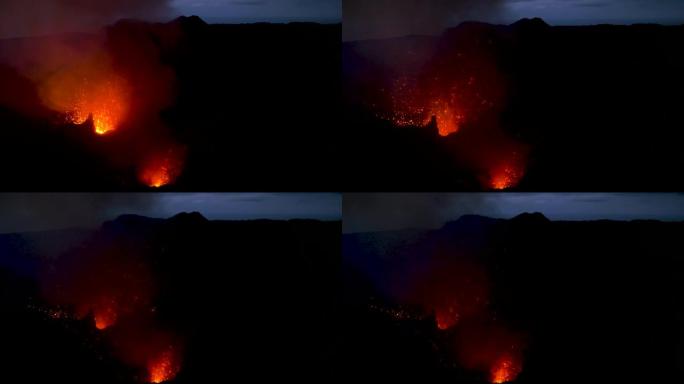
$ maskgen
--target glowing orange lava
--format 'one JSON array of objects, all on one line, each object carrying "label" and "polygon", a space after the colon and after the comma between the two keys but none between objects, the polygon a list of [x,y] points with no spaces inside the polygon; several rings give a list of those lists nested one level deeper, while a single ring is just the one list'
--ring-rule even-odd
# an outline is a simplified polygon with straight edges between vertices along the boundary
[{"label": "glowing orange lava", "polygon": [[142,183],[153,188],[158,188],[172,183],[181,173],[183,160],[183,150],[175,149],[152,157],[145,163],[139,174],[139,178]]},{"label": "glowing orange lava", "polygon": [[113,131],[118,127],[126,113],[127,107],[125,101],[126,97],[125,84],[119,77],[112,77],[91,88],[85,85],[79,96],[76,99],[68,115],[73,123],[82,124],[92,116],[92,120],[94,132],[99,135],[103,135]]},{"label": "glowing orange lava", "polygon": [[100,310],[96,310],[94,316],[95,325],[98,330],[103,330],[115,324],[117,319],[117,315],[116,310],[112,307],[107,307]]},{"label": "glowing orange lava", "polygon": [[490,375],[490,382],[497,384],[504,383],[513,381],[517,376],[520,372],[520,368],[509,356],[505,355],[497,361],[491,370]]},{"label": "glowing orange lava", "polygon": [[173,379],[177,375],[180,368],[173,348],[169,348],[158,356],[158,357],[150,361],[148,365],[149,381],[151,383],[162,383]]},{"label": "glowing orange lava", "polygon": [[491,188],[498,190],[502,190],[506,189],[511,188],[517,185],[519,181],[522,176],[520,172],[514,167],[510,165],[506,165],[496,170],[495,170],[491,176]]},{"label": "glowing orange lava", "polygon": [[66,115],[69,122],[81,125],[91,118],[94,132],[99,135],[107,134],[117,129],[127,116],[129,109],[130,90],[127,81],[113,72],[106,60],[97,58],[61,70],[55,73],[45,82],[41,85],[40,95],[45,104],[49,107]]},{"label": "glowing orange lava", "polygon": [[446,311],[442,311],[438,309],[435,314],[437,327],[441,330],[446,330],[452,327],[458,323],[460,317],[458,312],[452,307],[449,307]]},{"label": "glowing orange lava", "polygon": [[439,136],[446,136],[458,132],[459,129],[464,119],[464,115],[457,112],[455,107],[449,103],[445,102],[442,100],[433,101],[432,109],[432,113],[436,118]]},{"label": "glowing orange lava", "polygon": [[444,137],[457,132],[465,119],[464,115],[454,104],[439,98],[429,102],[427,108],[423,102],[414,98],[409,100],[393,101],[393,110],[387,118],[382,114],[378,114],[379,117],[391,120],[395,125],[400,127],[415,126],[426,126],[430,123],[433,116],[435,117],[439,135]]},{"label": "glowing orange lava", "polygon": [[163,186],[169,184],[171,180],[169,167],[164,160],[157,166],[153,166],[146,170],[142,177],[145,183],[149,186],[154,188],[158,188]]}]

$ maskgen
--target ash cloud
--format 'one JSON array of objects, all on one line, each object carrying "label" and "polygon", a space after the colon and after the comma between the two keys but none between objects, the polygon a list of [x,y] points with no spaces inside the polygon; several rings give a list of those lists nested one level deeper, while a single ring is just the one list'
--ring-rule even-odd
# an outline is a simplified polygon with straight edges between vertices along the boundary
[{"label": "ash cloud", "polygon": [[11,233],[75,227],[96,227],[106,220],[111,219],[122,213],[146,211],[154,207],[157,203],[153,195],[138,193],[112,193],[4,193],[0,198],[0,233]]},{"label": "ash cloud", "polygon": [[123,18],[130,18],[153,21],[163,20],[173,17],[174,13],[169,0],[118,0],[114,1],[98,0],[37,0],[33,1],[13,0],[3,0],[0,4],[0,38],[4,38],[52,34],[57,33],[91,31]]},{"label": "ash cloud", "polygon": [[343,40],[348,41],[393,37],[409,35],[431,35],[438,34],[444,29],[460,22],[472,20],[494,22],[501,19],[505,12],[505,0],[364,0],[343,0]]},{"label": "ash cloud", "polygon": [[412,228],[419,229],[439,227],[448,221],[456,219],[465,214],[471,214],[482,210],[485,199],[482,194],[461,193],[457,194],[441,193],[346,193],[343,197],[343,233],[349,233],[406,229]]}]

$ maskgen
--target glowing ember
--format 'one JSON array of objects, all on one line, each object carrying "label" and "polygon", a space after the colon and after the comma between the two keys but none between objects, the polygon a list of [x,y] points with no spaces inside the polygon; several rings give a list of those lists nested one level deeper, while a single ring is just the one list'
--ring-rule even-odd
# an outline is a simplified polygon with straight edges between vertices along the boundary
[{"label": "glowing ember", "polygon": [[497,361],[491,370],[490,375],[490,381],[496,384],[510,382],[514,380],[520,372],[520,368],[519,365],[515,364],[513,360],[510,356],[505,355]]},{"label": "glowing ember", "polygon": [[117,77],[112,77],[93,87],[84,84],[68,114],[71,121],[77,124],[81,124],[88,120],[91,116],[95,134],[103,135],[115,130],[118,127],[126,113],[127,107],[125,102],[126,96],[126,89],[124,81]]},{"label": "glowing ember", "polygon": [[439,97],[431,98],[427,97],[419,92],[414,79],[410,79],[406,76],[402,76],[394,82],[393,89],[390,95],[390,106],[391,112],[378,112],[380,118],[391,120],[395,125],[400,127],[413,126],[419,127],[428,125],[434,115],[437,122],[438,132],[440,136],[447,136],[458,131],[465,117],[460,109],[456,107],[456,94],[445,98]]},{"label": "glowing ember", "polygon": [[436,318],[436,324],[439,330],[446,330],[452,327],[458,323],[460,317],[458,312],[453,307],[449,307],[446,311],[442,311],[438,309],[435,314]]},{"label": "glowing ember", "polygon": [[376,109],[377,114],[380,118],[392,121],[395,125],[400,127],[415,126],[421,126],[429,124],[429,118],[424,107],[420,101],[420,97],[418,92],[416,79],[405,75],[401,75],[392,81],[389,91],[386,95],[389,103],[385,108]]},{"label": "glowing ember", "polygon": [[154,188],[158,188],[163,186],[169,184],[171,180],[170,174],[170,170],[166,159],[161,161],[159,165],[151,167],[144,173],[143,178],[145,183],[149,186]]},{"label": "glowing ember", "polygon": [[103,330],[115,324],[117,319],[117,314],[113,307],[108,307],[102,310],[97,310],[94,315],[95,325],[98,330]]},{"label": "glowing ember", "polygon": [[512,168],[506,167],[498,173],[492,176],[492,188],[497,189],[505,189],[510,188],[515,185],[515,181],[517,178],[515,173]]},{"label": "glowing ember", "polygon": [[182,168],[183,158],[183,151],[176,149],[167,151],[166,153],[155,156],[149,159],[142,169],[139,175],[139,178],[142,183],[150,187],[157,188],[170,184],[179,176]]},{"label": "glowing ember", "polygon": [[66,115],[69,122],[77,124],[83,124],[91,118],[95,134],[104,135],[117,129],[126,117],[129,111],[130,90],[127,81],[113,72],[107,60],[97,57],[66,68],[53,74],[48,80],[41,85],[40,95],[47,106]]},{"label": "glowing ember", "polygon": [[436,118],[439,136],[446,136],[458,132],[460,126],[464,119],[464,115],[457,112],[455,107],[449,103],[445,102],[442,100],[433,101],[432,113]]},{"label": "glowing ember", "polygon": [[511,188],[515,186],[519,181],[522,176],[520,172],[514,167],[509,165],[505,165],[498,170],[494,172],[491,178],[491,186],[493,189],[500,190]]},{"label": "glowing ember", "polygon": [[154,383],[161,383],[174,379],[180,369],[174,349],[171,347],[156,358],[150,361],[148,365],[149,382]]}]

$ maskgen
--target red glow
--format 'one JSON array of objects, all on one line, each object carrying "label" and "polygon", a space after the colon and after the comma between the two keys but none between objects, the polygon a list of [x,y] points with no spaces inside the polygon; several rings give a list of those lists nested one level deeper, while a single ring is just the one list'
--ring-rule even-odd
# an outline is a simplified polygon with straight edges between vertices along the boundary
[{"label": "red glow", "polygon": [[93,131],[100,136],[118,129],[129,113],[130,91],[127,81],[113,71],[107,60],[97,56],[68,66],[56,72],[45,82],[41,84],[41,97],[44,103],[49,107],[65,114],[68,121],[77,124],[82,124],[92,117]]},{"label": "red glow", "polygon": [[452,94],[445,97],[437,96],[429,96],[418,90],[416,83],[405,76],[401,76],[394,84],[394,89],[390,97],[390,113],[377,113],[382,118],[386,117],[397,126],[403,127],[408,126],[427,126],[435,116],[439,135],[447,136],[458,131],[466,117],[464,108],[459,107],[457,95]]},{"label": "red glow", "polygon": [[454,104],[446,102],[440,98],[432,102],[431,115],[435,115],[439,136],[446,136],[458,132],[460,126],[465,119],[464,114],[460,113]]},{"label": "red glow", "polygon": [[93,89],[84,89],[77,100],[70,115],[73,122],[79,124],[84,122],[92,115],[93,128],[95,133],[99,135],[103,135],[114,131],[120,124],[126,112],[127,107],[126,104],[125,88],[123,80],[117,77],[112,77],[95,86]]},{"label": "red glow", "polygon": [[452,305],[445,310],[437,309],[435,313],[436,318],[436,322],[438,329],[443,330],[448,329],[457,324],[460,316]]},{"label": "red glow", "polygon": [[491,368],[490,377],[490,382],[497,384],[509,382],[513,381],[517,376],[520,372],[521,368],[510,356],[505,355],[498,359],[495,363]]},{"label": "red glow", "polygon": [[491,188],[498,190],[502,190],[514,187],[519,181],[522,175],[512,166],[506,165],[495,171],[491,177]]},{"label": "red glow", "polygon": [[[379,67],[389,69],[372,69],[367,73],[359,72],[359,77],[351,80],[358,81],[359,89],[355,97],[379,118],[390,121],[398,127],[434,127],[440,137],[448,137],[436,148],[443,148],[452,154],[454,170],[472,173],[478,179],[482,188],[499,190],[512,188],[518,185],[525,171],[527,159],[525,145],[510,133],[516,130],[515,122],[505,118],[508,112],[510,91],[513,84],[500,66],[502,62],[498,48],[500,36],[493,36],[484,29],[474,25],[451,29],[440,39],[443,43],[431,48],[429,43],[422,47],[407,49],[407,57],[385,57],[381,59],[360,49],[357,53]],[[511,150],[520,153],[511,160]],[[413,48],[414,42],[406,42]]]},{"label": "red glow", "polygon": [[497,190],[502,190],[512,188],[518,185],[524,174],[524,160],[526,157],[526,148],[521,145],[514,146],[514,143],[511,142],[506,145],[515,149],[503,149],[495,155],[501,159],[497,161],[493,161],[493,165],[490,167],[488,184],[490,188]]},{"label": "red glow", "polygon": [[159,153],[150,157],[141,170],[139,174],[139,180],[144,184],[153,188],[158,188],[173,183],[182,171],[184,155],[184,151],[178,148],[168,150],[164,153]]},{"label": "red glow", "polygon": [[177,357],[173,348],[171,347],[164,351],[157,357],[151,360],[148,365],[149,381],[151,383],[162,383],[173,379],[177,375],[180,368]]},{"label": "red glow", "polygon": [[489,291],[489,282],[487,274],[483,267],[470,261],[449,257],[453,255],[446,255],[437,262],[422,276],[418,278],[415,291],[410,294],[414,295],[410,300],[422,306],[429,312],[434,313],[437,328],[441,330],[449,329],[457,325],[463,320],[479,315],[485,310],[488,303]]},{"label": "red glow", "polygon": [[512,331],[499,323],[479,321],[459,327],[457,336],[455,340],[458,360],[464,368],[487,373],[490,383],[503,383],[515,380],[522,370],[523,360],[523,351],[525,344],[525,336],[521,333]]},{"label": "red glow", "polygon": [[98,330],[103,330],[115,324],[117,319],[117,312],[112,305],[101,309],[96,309],[94,316],[95,325]]}]

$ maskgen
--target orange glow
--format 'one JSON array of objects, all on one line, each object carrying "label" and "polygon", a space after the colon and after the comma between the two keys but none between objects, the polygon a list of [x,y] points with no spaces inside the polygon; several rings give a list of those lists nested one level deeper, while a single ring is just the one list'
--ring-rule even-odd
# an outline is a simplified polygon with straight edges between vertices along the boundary
[{"label": "orange glow", "polygon": [[165,153],[159,154],[150,158],[140,171],[139,178],[142,183],[153,188],[158,188],[172,183],[181,173],[183,161],[183,152],[177,149],[175,150],[170,150]]},{"label": "orange glow", "polygon": [[69,122],[76,124],[83,124],[91,118],[95,134],[102,135],[109,133],[117,129],[128,115],[130,94],[129,86],[125,79],[115,74],[106,60],[98,57],[63,69],[50,76],[46,82],[42,83],[40,93],[42,101],[50,108],[65,114]]},{"label": "orange glow", "polygon": [[441,330],[446,330],[452,327],[458,323],[460,317],[458,312],[453,307],[449,307],[446,311],[443,311],[438,309],[435,314],[437,327]]},{"label": "orange glow", "polygon": [[409,89],[407,85],[397,86],[402,91],[397,95],[392,93],[391,100],[391,112],[387,115],[383,113],[378,113],[378,116],[392,121],[396,126],[403,127],[413,126],[422,127],[429,125],[433,116],[435,117],[439,135],[446,136],[457,132],[465,119],[462,108],[458,108],[455,102],[448,100],[457,98],[453,95],[446,98],[439,97],[429,98],[419,94],[414,90]]},{"label": "orange glow", "polygon": [[158,188],[168,184],[171,182],[170,171],[166,159],[163,159],[159,164],[151,166],[145,170],[142,177],[146,185],[154,188]]},{"label": "orange glow", "polygon": [[494,189],[501,190],[509,188],[513,185],[513,180],[511,170],[510,168],[506,167],[503,171],[493,175],[492,180],[492,188]]},{"label": "orange glow", "polygon": [[113,77],[104,81],[91,89],[84,89],[76,99],[72,109],[68,112],[71,122],[78,124],[82,124],[92,116],[92,120],[94,132],[99,135],[103,135],[113,131],[118,127],[126,113],[127,108],[125,103],[126,95],[124,82],[119,78]]},{"label": "orange glow", "polygon": [[510,356],[505,355],[497,361],[491,370],[490,375],[490,382],[497,384],[504,383],[513,381],[517,376],[520,372],[520,366],[513,361]]},{"label": "orange glow", "polygon": [[173,379],[177,375],[180,368],[173,348],[170,348],[163,352],[156,358],[150,361],[148,365],[149,381],[151,383],[162,383]]},{"label": "orange glow", "polygon": [[98,330],[103,330],[115,324],[117,320],[117,312],[113,305],[108,305],[103,308],[99,308],[95,309],[94,317],[95,325]]},{"label": "orange glow", "polygon": [[403,75],[393,80],[391,88],[387,95],[389,104],[386,108],[375,108],[377,116],[383,119],[391,121],[395,125],[401,127],[417,126],[418,127],[426,125],[431,121],[424,104],[422,95],[418,92],[416,79]]},{"label": "orange glow", "polygon": [[494,171],[491,177],[491,188],[498,190],[502,190],[506,189],[511,188],[517,185],[520,180],[522,176],[521,172],[517,170],[514,166],[510,165],[505,165]]},{"label": "orange glow", "polygon": [[432,113],[436,118],[439,136],[446,136],[458,132],[460,126],[464,119],[464,115],[458,112],[454,106],[450,103],[445,102],[440,99],[433,102]]}]

